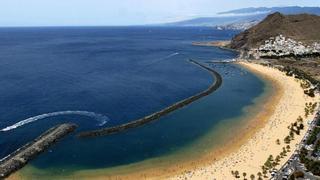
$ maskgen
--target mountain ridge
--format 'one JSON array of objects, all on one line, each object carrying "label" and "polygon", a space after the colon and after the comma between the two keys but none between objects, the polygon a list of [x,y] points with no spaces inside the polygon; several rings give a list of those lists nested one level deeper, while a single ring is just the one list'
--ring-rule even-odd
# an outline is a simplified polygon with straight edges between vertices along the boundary
[{"label": "mountain ridge", "polygon": [[231,42],[230,47],[234,49],[245,50],[256,48],[270,38],[280,35],[280,34],[284,36],[304,43],[309,44],[316,41],[320,42],[320,34],[318,30],[320,29],[320,16],[308,14],[286,15],[277,12],[267,16],[264,20],[249,29],[242,32],[234,37]]},{"label": "mountain ridge", "polygon": [[[264,7],[256,8],[251,8],[237,9],[229,11],[223,12],[218,13],[217,16],[211,17],[201,17],[180,21],[162,24],[164,26],[206,26],[213,27],[219,29],[233,29],[244,30],[249,28],[252,26],[244,26],[244,24],[248,24],[253,21],[260,22],[270,14],[277,12],[288,15],[306,13],[320,15],[320,7],[307,7],[291,6],[286,7],[276,7],[268,8]],[[256,24],[251,24],[254,25]]]},{"label": "mountain ridge", "polygon": [[292,14],[299,14],[309,12],[307,13],[314,14],[319,14],[320,12],[320,8],[318,7],[310,7],[292,6],[285,6],[283,7],[256,7],[258,8],[253,7],[237,9],[218,13],[219,15],[232,14],[241,14],[252,13],[256,13],[260,12],[260,13],[264,12],[268,12],[272,14],[272,13],[276,12],[280,12],[287,15]]}]

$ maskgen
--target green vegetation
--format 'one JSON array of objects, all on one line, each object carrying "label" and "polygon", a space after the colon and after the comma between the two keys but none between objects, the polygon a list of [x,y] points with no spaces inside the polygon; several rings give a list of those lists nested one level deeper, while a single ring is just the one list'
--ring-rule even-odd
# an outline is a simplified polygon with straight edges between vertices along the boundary
[{"label": "green vegetation", "polygon": [[240,175],[239,171],[231,171],[231,174],[236,178],[240,178],[239,173]]},{"label": "green vegetation", "polygon": [[[303,118],[300,116],[299,116],[296,121],[289,126],[288,127],[289,131],[289,135],[284,138],[284,143],[287,144],[286,146],[282,148],[282,152],[274,158],[271,154],[266,161],[263,166],[261,166],[264,177],[268,177],[265,175],[267,174],[269,170],[273,169],[278,165],[279,165],[281,158],[283,158],[288,155],[286,154],[291,151],[290,143],[294,138],[295,134],[298,135],[300,135],[300,131],[304,129]],[[276,141],[276,144],[280,145],[280,141],[278,138]],[[314,106],[313,104],[309,105],[308,103],[308,107],[312,107]]]},{"label": "green vegetation", "polygon": [[262,180],[262,173],[260,172],[257,173],[258,179],[258,180]]},{"label": "green vegetation", "polygon": [[315,97],[315,89],[313,88],[308,89],[304,90],[304,94],[305,94],[311,97]]},{"label": "green vegetation", "polygon": [[287,128],[291,131],[289,131],[289,135],[284,138],[284,143],[289,144],[290,144],[291,140],[295,139],[294,138],[295,133],[296,135],[300,135],[300,131],[304,129],[303,119],[300,115],[294,123],[293,123]]},{"label": "green vegetation", "polygon": [[264,166],[262,166],[262,170],[264,171],[265,169],[266,171],[272,168],[273,168],[274,162],[273,156],[271,155],[270,155],[267,160],[264,164]]},{"label": "green vegetation", "polygon": [[[266,179],[268,171],[274,168],[278,165],[280,161],[283,157],[287,156],[287,152],[292,151],[289,145],[292,139],[293,140],[295,135],[300,135],[300,131],[305,129],[304,120],[300,115],[295,122],[288,126],[289,132],[288,136],[284,137],[284,143],[287,144],[283,149],[281,153],[274,158],[271,154],[262,167],[262,173],[260,171],[258,174],[258,179],[262,179],[263,174]],[[291,67],[287,66],[280,70],[285,72],[287,76],[293,76],[297,79],[302,80],[301,84],[300,84],[303,89],[305,94],[311,97],[315,97],[315,91],[320,89],[320,82],[318,81],[308,74],[298,69]],[[316,175],[320,175],[320,162],[311,160],[307,158],[307,150],[303,149],[306,151],[300,154],[301,162],[305,163],[307,168],[311,172]],[[314,114],[317,106],[317,103],[310,102],[305,104],[305,117],[308,117],[309,115]],[[320,128],[315,128],[307,140],[308,145],[316,143],[317,136],[320,132]],[[295,172],[291,178],[304,178],[304,174],[301,172]],[[313,153],[320,151],[320,140],[316,145],[315,151]],[[317,126],[320,126],[320,116],[316,122]],[[280,139],[276,139],[276,144],[280,145]]]},{"label": "green vegetation", "polygon": [[[304,90],[304,93],[309,96],[311,97],[315,97],[315,92],[317,89],[320,90],[320,82],[314,78],[310,75],[306,73],[305,72],[300,70],[293,67],[286,66],[281,70],[286,73],[287,76],[293,76],[298,79],[302,80],[301,86]],[[310,86],[313,85],[314,87]]]},{"label": "green vegetation", "polygon": [[246,177],[247,173],[243,172],[243,174],[244,180],[246,180]]},{"label": "green vegetation", "polygon": [[297,119],[298,124],[299,123],[303,123],[303,119],[300,115]]},{"label": "green vegetation", "polygon": [[277,155],[275,159],[276,164],[280,164],[279,163],[281,159],[280,155]]},{"label": "green vegetation", "polygon": [[255,175],[253,174],[251,174],[250,177],[251,180],[254,180],[255,179]]},{"label": "green vegetation", "polygon": [[314,78],[310,75],[301,70],[297,69],[293,67],[291,67],[287,66],[283,68],[283,70],[286,74],[288,76],[293,76],[294,74],[295,78],[306,81],[306,80],[310,82],[313,85],[317,85],[319,82]]},{"label": "green vegetation", "polygon": [[291,138],[290,136],[286,136],[284,140],[284,141],[286,144],[290,144]]},{"label": "green vegetation", "polygon": [[317,108],[317,103],[313,103],[313,105],[310,101],[309,103],[306,103],[305,106],[306,106],[305,109],[305,117],[306,117],[310,114],[314,114],[315,110],[316,106]]},{"label": "green vegetation", "polygon": [[316,125],[319,126],[320,126],[320,114],[316,120]]},{"label": "green vegetation", "polygon": [[304,148],[302,148],[300,153],[299,156],[302,163],[304,163],[308,171],[312,172],[315,175],[319,176],[320,174],[320,161],[315,161],[311,159],[310,159],[306,156],[308,156],[308,151]]},{"label": "green vegetation", "polygon": [[300,84],[300,85],[303,89],[307,89],[311,87],[311,83],[310,85],[309,81],[303,80]]},{"label": "green vegetation", "polygon": [[286,151],[289,152],[290,152],[290,146],[288,144],[286,147]]},{"label": "green vegetation", "polygon": [[320,141],[319,141],[315,144],[314,151],[312,153],[314,154],[318,152],[320,152]]},{"label": "green vegetation", "polygon": [[308,145],[314,144],[317,138],[317,136],[320,132],[320,128],[314,128],[312,132],[311,131],[310,135],[307,140],[306,143]]}]

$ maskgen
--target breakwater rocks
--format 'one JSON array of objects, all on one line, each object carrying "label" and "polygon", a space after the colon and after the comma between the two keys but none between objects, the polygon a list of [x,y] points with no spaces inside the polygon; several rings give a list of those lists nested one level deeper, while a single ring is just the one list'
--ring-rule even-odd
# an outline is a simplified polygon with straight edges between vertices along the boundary
[{"label": "breakwater rocks", "polygon": [[77,127],[77,125],[73,124],[61,124],[49,129],[34,140],[30,142],[23,146],[4,158],[0,160],[0,179],[2,179],[9,176],[9,175],[25,166],[30,160],[34,159],[37,155],[46,150],[53,144],[68,134],[74,131]]},{"label": "breakwater rocks", "polygon": [[192,63],[199,66],[204,69],[210,72],[214,78],[215,80],[213,84],[211,84],[209,88],[202,92],[183,100],[176,103],[164,109],[147,116],[137,120],[124,124],[117,126],[100,129],[91,131],[83,132],[78,134],[78,137],[83,138],[102,136],[120,132],[133,128],[138,127],[158,119],[163,116],[168,114],[193,102],[203,97],[208,95],[216,90],[221,86],[222,82],[222,78],[220,74],[212,69],[205,66],[193,60],[188,60]]}]

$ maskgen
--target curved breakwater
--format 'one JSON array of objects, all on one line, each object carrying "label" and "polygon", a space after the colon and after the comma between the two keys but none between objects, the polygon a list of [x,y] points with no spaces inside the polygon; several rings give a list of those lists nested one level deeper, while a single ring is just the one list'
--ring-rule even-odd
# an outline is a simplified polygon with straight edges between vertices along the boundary
[{"label": "curved breakwater", "polygon": [[178,102],[164,109],[142,118],[128,123],[117,126],[100,129],[91,131],[82,132],[78,134],[78,137],[83,138],[101,136],[107,135],[124,131],[133,128],[138,127],[158,119],[163,116],[168,114],[189,104],[203,97],[208,95],[216,90],[221,86],[222,82],[222,78],[220,74],[212,69],[205,66],[200,63],[190,59],[189,61],[194,64],[199,66],[204,69],[210,72],[211,74],[215,79],[214,83],[210,85],[210,87],[204,91],[188,98]]}]

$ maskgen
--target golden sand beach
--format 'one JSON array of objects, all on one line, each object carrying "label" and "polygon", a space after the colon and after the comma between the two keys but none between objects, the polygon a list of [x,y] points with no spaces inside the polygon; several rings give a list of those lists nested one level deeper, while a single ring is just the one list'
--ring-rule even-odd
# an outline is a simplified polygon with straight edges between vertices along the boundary
[{"label": "golden sand beach", "polygon": [[[257,113],[251,117],[243,127],[239,128],[240,130],[234,133],[234,138],[220,148],[215,148],[197,159],[190,161],[173,163],[169,166],[167,162],[162,165],[157,159],[153,159],[119,168],[111,169],[85,170],[63,177],[66,179],[87,179],[91,178],[98,179],[215,179],[220,180],[231,179],[235,179],[230,171],[238,171],[241,176],[244,171],[247,175],[248,179],[252,173],[256,178],[258,172],[262,172],[261,167],[270,155],[276,156],[281,152],[283,147],[287,146],[283,140],[289,133],[288,126],[295,122],[299,116],[304,116],[305,103],[319,101],[319,96],[312,98],[305,95],[300,85],[299,80],[287,76],[282,72],[276,69],[244,61],[240,61],[239,64],[256,74],[265,80],[272,83],[273,91],[264,101]],[[291,151],[282,159],[277,168],[284,164],[293,152],[296,145],[300,142],[308,127],[307,121],[313,118],[313,114],[304,120],[305,128],[301,131],[300,136],[296,136],[290,143]],[[10,177],[16,179],[23,179],[19,172]],[[39,171],[31,167],[25,167],[31,171]],[[152,166],[153,162],[157,162],[157,167]],[[280,139],[280,145],[275,142]]]},{"label": "golden sand beach", "polygon": [[[311,98],[305,95],[298,80],[287,76],[279,70],[272,68],[263,66],[258,64],[250,63],[244,61],[239,63],[244,67],[260,75],[270,79],[278,86],[278,100],[261,110],[273,112],[266,116],[257,116],[253,121],[261,123],[262,127],[255,133],[237,150],[217,161],[213,162],[209,165],[198,168],[189,173],[185,173],[172,177],[172,179],[180,179],[186,177],[192,179],[235,179],[231,172],[232,171],[239,171],[240,177],[244,171],[247,175],[248,179],[252,173],[257,178],[257,173],[262,171],[261,167],[270,155],[277,156],[286,145],[282,140],[288,135],[289,131],[288,126],[295,122],[298,116],[304,116],[304,108],[305,103],[319,101],[319,95],[315,98]],[[307,128],[304,128],[300,136],[296,136],[294,140],[289,144],[292,149],[280,162],[277,168],[286,162],[295,149],[297,144],[302,140],[303,136],[306,132]],[[313,119],[313,114],[304,121],[304,125],[308,127],[307,120]],[[281,141],[280,145],[276,144],[277,139]]]}]

